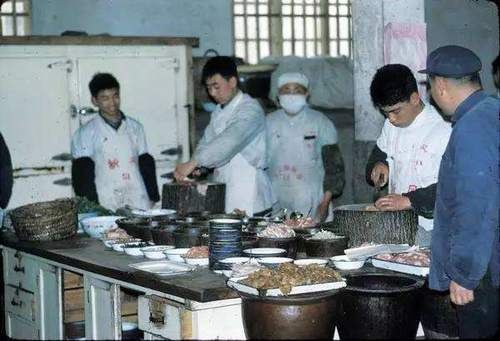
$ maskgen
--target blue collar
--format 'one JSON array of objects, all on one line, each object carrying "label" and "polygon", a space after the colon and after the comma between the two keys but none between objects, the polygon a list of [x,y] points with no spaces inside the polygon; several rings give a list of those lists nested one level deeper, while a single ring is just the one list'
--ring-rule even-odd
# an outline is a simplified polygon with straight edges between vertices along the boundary
[{"label": "blue collar", "polygon": [[465,99],[457,108],[452,118],[452,123],[454,124],[462,117],[473,107],[479,102],[481,101],[488,96],[484,91],[485,90],[478,90]]}]

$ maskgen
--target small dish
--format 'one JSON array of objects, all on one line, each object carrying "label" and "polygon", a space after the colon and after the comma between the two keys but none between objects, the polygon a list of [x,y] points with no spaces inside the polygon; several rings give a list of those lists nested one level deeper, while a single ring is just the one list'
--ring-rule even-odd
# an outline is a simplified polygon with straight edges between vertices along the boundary
[{"label": "small dish", "polygon": [[201,266],[208,266],[209,264],[209,259],[208,257],[204,258],[190,258],[184,257],[184,260],[187,264]]},{"label": "small dish", "polygon": [[164,251],[168,250],[173,249],[176,247],[172,245],[160,245],[158,246],[150,246],[142,248],[141,249],[145,257],[149,259],[158,260],[166,258]]},{"label": "small dish", "polygon": [[114,244],[123,244],[131,242],[139,242],[142,240],[138,238],[132,238],[130,239],[111,239],[103,240],[104,245],[108,248],[112,248]]},{"label": "small dish", "polygon": [[304,266],[312,264],[316,264],[322,267],[324,267],[327,265],[328,261],[329,260],[324,259],[320,259],[311,258],[307,259],[303,259],[295,260],[294,263],[295,264],[299,266]]},{"label": "small dish", "polygon": [[186,254],[189,250],[191,248],[177,248],[173,249],[165,250],[164,252],[168,260],[170,260],[180,262],[184,262],[184,258],[182,256]]},{"label": "small dish", "polygon": [[277,257],[284,256],[287,252],[287,250],[279,248],[250,248],[252,249],[247,249],[243,250],[243,253],[248,256],[261,258],[262,257]]},{"label": "small dish", "polygon": [[80,223],[83,227],[84,231],[92,238],[101,239],[104,232],[110,229],[118,227],[116,223],[117,220],[123,218],[122,216],[100,216],[98,217],[89,217],[81,220]]},{"label": "small dish", "polygon": [[276,268],[281,264],[288,263],[292,263],[294,260],[292,258],[282,257],[264,257],[257,260],[258,263],[265,266],[269,268]]},{"label": "small dish", "polygon": [[142,256],[144,255],[141,249],[147,246],[147,243],[142,243],[138,242],[140,243],[127,243],[123,246],[123,250],[124,250],[126,254],[133,256]]},{"label": "small dish", "polygon": [[366,260],[353,260],[349,258],[345,255],[339,255],[341,256],[336,256],[329,258],[332,260],[335,267],[340,270],[352,270],[361,268],[364,264]]}]

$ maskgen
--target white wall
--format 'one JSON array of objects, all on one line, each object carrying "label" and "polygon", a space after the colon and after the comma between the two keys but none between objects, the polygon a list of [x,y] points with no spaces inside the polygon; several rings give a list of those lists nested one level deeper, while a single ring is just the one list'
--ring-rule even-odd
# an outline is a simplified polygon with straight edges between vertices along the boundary
[{"label": "white wall", "polygon": [[193,50],[193,55],[200,56],[208,49],[215,49],[222,55],[233,55],[233,41],[232,0],[226,0],[33,0],[32,9],[32,35],[59,35],[65,30],[84,31],[90,34],[108,33],[112,35],[153,36],[186,36],[197,37],[201,40],[199,48]]}]

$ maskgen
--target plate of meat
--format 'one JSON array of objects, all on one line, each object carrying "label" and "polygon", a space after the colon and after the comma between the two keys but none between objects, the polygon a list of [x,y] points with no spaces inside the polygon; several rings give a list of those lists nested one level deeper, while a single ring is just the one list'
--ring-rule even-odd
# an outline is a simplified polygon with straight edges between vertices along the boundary
[{"label": "plate of meat", "polygon": [[421,276],[426,276],[429,274],[430,258],[430,251],[421,249],[408,252],[400,253],[387,253],[375,255],[372,259],[372,265],[376,267],[387,269],[399,272]]}]

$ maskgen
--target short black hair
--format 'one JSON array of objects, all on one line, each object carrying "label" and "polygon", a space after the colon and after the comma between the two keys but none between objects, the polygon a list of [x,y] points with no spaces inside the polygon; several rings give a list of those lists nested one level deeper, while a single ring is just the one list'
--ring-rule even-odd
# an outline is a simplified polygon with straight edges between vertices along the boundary
[{"label": "short black hair", "polygon": [[228,56],[217,56],[209,59],[204,66],[202,72],[202,84],[205,85],[207,79],[219,74],[228,81],[231,77],[235,77],[238,81],[238,76],[237,67],[235,62],[233,58]]},{"label": "short black hair", "polygon": [[89,89],[92,97],[97,97],[99,92],[103,90],[111,89],[115,88],[119,90],[120,88],[119,82],[117,80],[112,74],[108,73],[96,73],[93,77],[89,83]]},{"label": "short black hair", "polygon": [[371,98],[374,105],[378,108],[395,105],[395,104],[408,101],[413,93],[418,92],[416,80],[411,70],[407,66],[400,64],[388,64],[378,69],[373,78],[370,87]]}]

